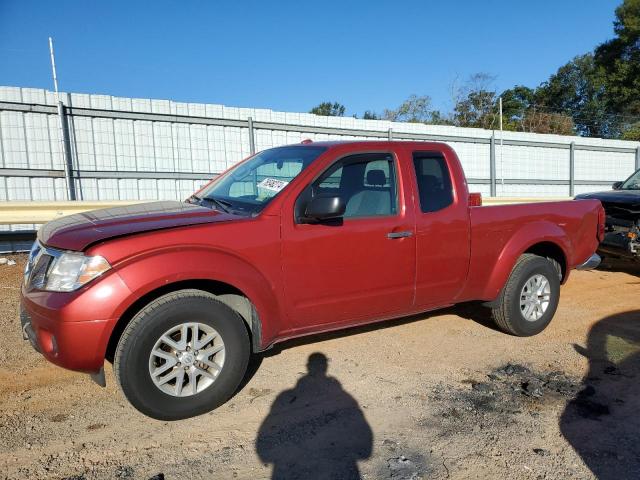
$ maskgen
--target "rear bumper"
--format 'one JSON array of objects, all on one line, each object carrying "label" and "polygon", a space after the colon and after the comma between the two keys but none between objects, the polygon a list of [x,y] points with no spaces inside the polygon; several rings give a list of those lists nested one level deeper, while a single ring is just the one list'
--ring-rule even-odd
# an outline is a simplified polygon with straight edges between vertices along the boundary
[{"label": "rear bumper", "polygon": [[583,263],[577,266],[576,269],[579,270],[589,270],[597,268],[600,265],[601,261],[601,257],[596,253],[594,253]]}]

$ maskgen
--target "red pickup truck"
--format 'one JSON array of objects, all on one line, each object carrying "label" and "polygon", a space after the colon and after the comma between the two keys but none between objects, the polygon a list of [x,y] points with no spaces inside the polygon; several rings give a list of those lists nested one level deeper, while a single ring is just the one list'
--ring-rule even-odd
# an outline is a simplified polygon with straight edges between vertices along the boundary
[{"label": "red pickup truck", "polygon": [[479,196],[470,193],[457,154],[444,143],[384,142],[307,143],[264,150],[228,170],[184,202],[158,202],[94,211],[54,220],[41,228],[28,260],[21,295],[22,334],[51,362],[70,369],[89,373],[104,386],[104,360],[112,361],[115,376],[128,400],[140,411],[156,419],[181,419],[212,410],[232,396],[245,374],[250,355],[289,338],[409,315],[472,300],[486,301],[500,329],[523,337],[541,332],[551,320],[558,306],[560,287],[574,268],[594,268],[600,261],[595,251],[604,233],[604,211],[598,200],[589,200],[498,206],[476,206]]}]

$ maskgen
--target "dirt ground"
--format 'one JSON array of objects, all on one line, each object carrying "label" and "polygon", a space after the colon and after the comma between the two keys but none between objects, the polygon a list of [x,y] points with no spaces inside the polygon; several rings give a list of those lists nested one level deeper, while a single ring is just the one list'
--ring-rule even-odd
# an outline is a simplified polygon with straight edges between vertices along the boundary
[{"label": "dirt ground", "polygon": [[107,389],[96,386],[88,377],[49,365],[21,338],[18,314],[18,292],[25,257],[16,255],[18,266],[0,265],[0,447],[0,478],[147,479],[221,478],[351,478],[384,479],[623,479],[640,478],[640,268],[626,269],[618,265],[592,272],[575,272],[563,290],[559,310],[548,330],[533,338],[514,338],[492,328],[487,311],[477,305],[468,305],[370,327],[288,343],[254,362],[254,372],[236,396],[217,411],[192,419],[171,423],[147,419],[127,404],[107,366]]}]

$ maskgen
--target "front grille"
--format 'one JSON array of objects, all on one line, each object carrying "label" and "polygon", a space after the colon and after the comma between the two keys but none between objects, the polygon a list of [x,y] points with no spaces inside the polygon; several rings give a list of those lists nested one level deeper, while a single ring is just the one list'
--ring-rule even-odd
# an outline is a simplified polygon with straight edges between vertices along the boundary
[{"label": "front grille", "polygon": [[36,261],[30,276],[28,287],[31,288],[43,288],[45,283],[46,279],[47,272],[51,264],[53,257],[49,255],[42,253]]},{"label": "front grille", "polygon": [[53,260],[53,256],[49,254],[45,248],[44,248],[36,241],[31,250],[24,276],[24,283],[27,289],[43,288],[46,280],[46,276]]}]

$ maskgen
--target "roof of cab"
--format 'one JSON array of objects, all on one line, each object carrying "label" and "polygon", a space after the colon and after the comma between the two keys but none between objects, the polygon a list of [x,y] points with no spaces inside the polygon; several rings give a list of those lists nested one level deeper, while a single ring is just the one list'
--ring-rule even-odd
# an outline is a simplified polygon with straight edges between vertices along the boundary
[{"label": "roof of cab", "polygon": [[431,141],[426,142],[424,141],[412,141],[390,140],[385,140],[373,139],[371,140],[343,140],[321,141],[316,142],[314,141],[304,141],[298,144],[294,144],[282,145],[285,146],[307,146],[311,147],[316,146],[326,147],[328,148],[345,145],[369,145],[374,144],[378,145],[382,144],[395,145],[413,145],[411,144],[427,146],[428,145],[447,145],[443,142]]}]

